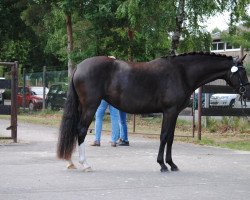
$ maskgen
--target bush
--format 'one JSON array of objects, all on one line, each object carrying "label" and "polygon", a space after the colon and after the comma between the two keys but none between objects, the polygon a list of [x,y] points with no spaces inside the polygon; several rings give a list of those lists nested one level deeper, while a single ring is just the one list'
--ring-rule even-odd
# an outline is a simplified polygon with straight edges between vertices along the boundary
[{"label": "bush", "polygon": [[237,131],[241,133],[246,131],[249,127],[248,121],[246,118],[238,117],[223,117],[222,120],[217,120],[213,118],[209,118],[208,120],[208,124],[207,128],[211,133],[218,132],[224,133],[230,131],[235,132]]},{"label": "bush", "polygon": [[218,131],[218,125],[219,127],[218,122],[216,119],[212,118],[208,118],[207,124],[207,128],[209,131],[209,132],[213,133],[217,131]]},{"label": "bush", "polygon": [[6,89],[4,93],[3,94],[3,98],[6,99],[11,99],[11,90],[10,89]]}]

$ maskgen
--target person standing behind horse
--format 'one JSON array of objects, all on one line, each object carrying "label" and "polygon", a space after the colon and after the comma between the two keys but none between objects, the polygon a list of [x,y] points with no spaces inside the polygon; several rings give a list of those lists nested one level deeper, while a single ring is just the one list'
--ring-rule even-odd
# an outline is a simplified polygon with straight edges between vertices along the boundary
[{"label": "person standing behind horse", "polygon": [[107,107],[109,106],[111,122],[111,145],[112,147],[116,147],[116,145],[123,146],[129,146],[128,136],[127,132],[126,113],[118,110],[109,104],[104,100],[102,100],[96,112],[95,129],[95,141],[90,145],[93,146],[100,146],[101,144],[101,135],[103,120]]},{"label": "person standing behind horse", "polygon": [[109,106],[111,122],[111,146],[116,147],[116,141],[118,140],[120,133],[120,129],[118,121],[119,119],[119,112],[117,109],[110,105],[104,100],[102,100],[96,112],[95,117],[95,140],[93,144],[90,146],[100,146],[101,136],[102,127],[104,115],[107,108]]},{"label": "person standing behind horse", "polygon": [[128,135],[127,125],[126,118],[126,113],[122,111],[119,110],[119,119],[120,133],[120,137],[117,143],[120,146],[129,146]]}]

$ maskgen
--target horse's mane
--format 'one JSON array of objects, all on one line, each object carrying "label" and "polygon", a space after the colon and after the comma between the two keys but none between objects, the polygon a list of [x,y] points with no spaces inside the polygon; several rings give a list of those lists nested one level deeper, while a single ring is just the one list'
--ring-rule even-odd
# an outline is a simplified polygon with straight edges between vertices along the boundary
[{"label": "horse's mane", "polygon": [[232,59],[232,56],[228,56],[223,54],[219,54],[208,52],[188,52],[190,53],[185,53],[177,55],[164,56],[161,58],[166,58],[173,57],[171,58],[178,57],[193,55],[201,55],[208,56],[217,57],[221,57],[229,59]]}]

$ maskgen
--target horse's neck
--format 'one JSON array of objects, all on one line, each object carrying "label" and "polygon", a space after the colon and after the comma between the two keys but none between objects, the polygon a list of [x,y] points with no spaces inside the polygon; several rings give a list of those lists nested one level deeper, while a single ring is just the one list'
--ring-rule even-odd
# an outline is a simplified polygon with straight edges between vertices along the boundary
[{"label": "horse's neck", "polygon": [[189,74],[191,86],[194,90],[195,89],[205,84],[215,80],[218,79],[225,79],[225,75],[226,73],[230,68],[232,61],[228,59],[222,60],[224,59],[219,59],[217,58],[213,59],[213,57],[206,57],[204,56],[202,61],[195,63],[196,62],[189,63],[191,64],[185,68],[189,71],[187,71],[187,74]]}]

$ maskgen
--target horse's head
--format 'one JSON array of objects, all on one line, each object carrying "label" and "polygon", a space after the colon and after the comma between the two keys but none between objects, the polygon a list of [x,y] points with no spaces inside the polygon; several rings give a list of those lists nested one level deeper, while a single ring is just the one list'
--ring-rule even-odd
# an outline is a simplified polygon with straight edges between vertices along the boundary
[{"label": "horse's head", "polygon": [[250,98],[250,83],[249,83],[245,67],[243,65],[243,60],[245,59],[246,55],[241,58],[234,58],[233,65],[228,73],[227,80],[226,80],[228,84],[236,90],[236,92],[240,94],[243,98],[243,99]]}]

